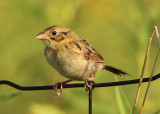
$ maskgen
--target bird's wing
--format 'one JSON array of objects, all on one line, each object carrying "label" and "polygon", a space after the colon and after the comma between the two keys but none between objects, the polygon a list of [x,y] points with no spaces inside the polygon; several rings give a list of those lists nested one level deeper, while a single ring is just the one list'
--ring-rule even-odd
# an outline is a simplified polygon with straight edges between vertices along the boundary
[{"label": "bird's wing", "polygon": [[81,40],[77,43],[80,43],[78,44],[81,49],[83,53],[84,59],[86,60],[93,61],[99,63],[104,63],[104,61],[102,57],[99,52],[98,52],[90,45],[84,40],[83,39],[79,39]]}]

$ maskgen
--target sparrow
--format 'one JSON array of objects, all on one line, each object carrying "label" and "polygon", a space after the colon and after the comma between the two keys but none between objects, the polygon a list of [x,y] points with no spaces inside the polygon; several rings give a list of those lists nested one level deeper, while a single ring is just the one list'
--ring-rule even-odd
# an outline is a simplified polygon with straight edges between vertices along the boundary
[{"label": "sparrow", "polygon": [[124,71],[113,67],[105,63],[103,58],[99,52],[95,50],[95,48],[89,44],[85,40],[81,38],[74,32],[68,28],[67,28],[63,26],[55,25],[45,29],[36,36],[37,39],[42,40],[45,46],[45,50],[44,52],[47,62],[54,68],[63,76],[69,79],[63,83],[71,82],[69,81],[75,80],[80,81],[84,81],[87,86],[87,81],[92,81],[95,77],[95,74],[99,71],[104,69],[118,75],[124,75],[129,74]]}]

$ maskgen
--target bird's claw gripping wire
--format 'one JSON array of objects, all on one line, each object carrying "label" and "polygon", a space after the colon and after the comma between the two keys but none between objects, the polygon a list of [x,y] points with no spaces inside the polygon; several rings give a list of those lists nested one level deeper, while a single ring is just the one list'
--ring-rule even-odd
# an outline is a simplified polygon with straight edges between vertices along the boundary
[{"label": "bird's claw gripping wire", "polygon": [[93,91],[94,87],[93,89],[94,81],[90,81],[86,80],[84,82],[84,86],[86,90],[87,94],[89,94],[89,89],[92,89]]}]

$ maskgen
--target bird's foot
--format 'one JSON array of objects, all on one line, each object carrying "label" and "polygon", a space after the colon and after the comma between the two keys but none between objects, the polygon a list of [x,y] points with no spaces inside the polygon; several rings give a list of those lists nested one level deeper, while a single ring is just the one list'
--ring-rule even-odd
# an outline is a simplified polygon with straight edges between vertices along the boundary
[{"label": "bird's foot", "polygon": [[94,81],[90,81],[86,80],[84,82],[84,86],[86,90],[87,94],[89,94],[89,89],[92,89],[93,90]]},{"label": "bird's foot", "polygon": [[[55,84],[53,89],[55,90],[57,96],[59,97],[61,95],[63,87],[63,84],[65,84],[73,80],[65,80],[67,81],[59,82],[58,82]],[[58,91],[58,89],[59,89],[59,90]]]},{"label": "bird's foot", "polygon": [[[54,88],[53,88],[55,91],[57,96],[59,97],[60,96],[62,92],[63,86],[62,82],[57,82],[54,86]],[[58,87],[60,87],[60,90],[58,90]]]}]

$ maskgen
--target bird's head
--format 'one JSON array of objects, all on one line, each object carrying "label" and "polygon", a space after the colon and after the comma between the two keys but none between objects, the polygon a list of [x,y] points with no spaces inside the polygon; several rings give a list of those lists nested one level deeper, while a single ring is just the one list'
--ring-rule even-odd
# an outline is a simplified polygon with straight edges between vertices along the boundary
[{"label": "bird's head", "polygon": [[39,33],[36,37],[38,39],[43,40],[44,44],[49,47],[54,48],[55,48],[59,45],[65,43],[66,43],[71,40],[77,39],[78,37],[74,32],[69,29],[62,26],[54,25],[56,26],[52,26],[47,28],[43,31]]}]

